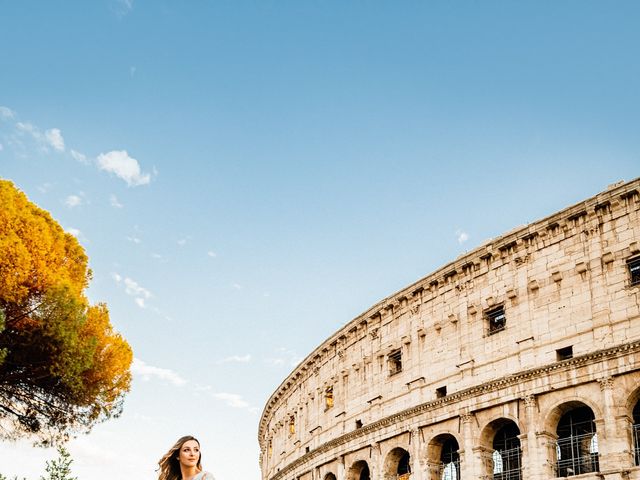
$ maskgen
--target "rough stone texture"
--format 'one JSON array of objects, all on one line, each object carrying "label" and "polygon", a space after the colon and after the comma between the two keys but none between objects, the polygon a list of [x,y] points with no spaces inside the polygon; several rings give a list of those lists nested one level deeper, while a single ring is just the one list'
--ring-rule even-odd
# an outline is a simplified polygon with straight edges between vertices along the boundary
[{"label": "rough stone texture", "polygon": [[[640,479],[640,467],[635,465],[631,414],[640,396],[640,285],[632,285],[627,260],[640,255],[640,178],[628,183],[615,185],[592,198],[487,243],[373,306],[322,343],[287,377],[266,404],[259,426],[260,460],[263,480],[359,480],[365,461],[372,479],[397,479],[401,453],[410,453],[411,480],[441,479],[440,456],[445,438],[454,438],[458,445],[460,479],[494,479],[493,442],[498,428],[510,422],[518,426],[521,455],[521,478],[537,480],[555,478],[557,426],[563,413],[584,405],[592,410],[597,431],[599,473],[583,473],[579,478]],[[503,329],[491,333],[486,313],[501,307],[507,319]],[[401,371],[392,375],[389,354],[401,351]],[[333,406],[325,409],[327,388],[333,388]],[[572,347],[572,358],[560,359],[558,350]]]}]

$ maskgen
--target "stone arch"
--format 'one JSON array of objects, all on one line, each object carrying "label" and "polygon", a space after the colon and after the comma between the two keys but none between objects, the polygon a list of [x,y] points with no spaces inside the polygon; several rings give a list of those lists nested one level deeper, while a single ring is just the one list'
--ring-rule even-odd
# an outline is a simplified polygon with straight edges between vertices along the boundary
[{"label": "stone arch", "polygon": [[411,473],[411,465],[410,467],[411,458],[408,451],[401,447],[395,447],[386,455],[384,463],[383,474],[385,480],[408,480]]},{"label": "stone arch", "polygon": [[347,472],[347,480],[370,480],[371,475],[368,463],[364,460],[359,460],[354,462]]},{"label": "stone arch", "polygon": [[521,431],[517,423],[513,418],[502,417],[489,422],[482,430],[480,440],[480,445],[483,451],[483,460],[484,473],[487,478],[492,478],[496,480],[510,479],[511,480],[518,480],[522,478],[522,453],[519,435]]},{"label": "stone arch", "polygon": [[634,465],[640,466],[640,387],[639,387],[633,391],[629,397],[626,409],[631,420],[631,428],[632,436],[631,443],[633,451]]},{"label": "stone arch", "polygon": [[596,416],[591,406],[581,401],[571,400],[555,407],[548,416],[550,431],[555,433],[556,439],[555,450],[556,476],[565,477],[599,471],[598,440],[595,420]]},{"label": "stone arch", "polygon": [[544,430],[550,432],[555,432],[560,418],[567,412],[573,409],[584,406],[588,407],[593,413],[596,419],[602,419],[602,413],[598,405],[588,398],[575,396],[560,400],[551,406],[543,417],[544,419]]},{"label": "stone arch", "polygon": [[460,459],[459,452],[460,448],[458,440],[452,433],[441,433],[430,440],[427,446],[427,457],[429,468],[429,480],[460,480]]}]

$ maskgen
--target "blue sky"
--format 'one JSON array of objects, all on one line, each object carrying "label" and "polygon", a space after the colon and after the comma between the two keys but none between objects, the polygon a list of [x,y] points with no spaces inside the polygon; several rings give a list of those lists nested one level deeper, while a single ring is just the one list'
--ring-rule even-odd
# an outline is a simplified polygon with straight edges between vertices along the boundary
[{"label": "blue sky", "polygon": [[[69,443],[80,479],[103,480],[131,476],[153,480],[156,461],[179,436],[190,433],[201,438],[205,465],[219,479],[259,479],[256,427],[264,402],[294,365],[332,332],[381,299],[487,240],[593,195],[617,181],[640,175],[640,31],[638,2],[549,1],[545,2],[142,1],[46,2],[27,1],[0,3],[0,172],[80,239],[87,251],[94,274],[89,297],[109,304],[112,321],[135,348],[134,382],[122,416]],[[52,452],[20,444],[0,444],[2,474],[38,477]]]}]

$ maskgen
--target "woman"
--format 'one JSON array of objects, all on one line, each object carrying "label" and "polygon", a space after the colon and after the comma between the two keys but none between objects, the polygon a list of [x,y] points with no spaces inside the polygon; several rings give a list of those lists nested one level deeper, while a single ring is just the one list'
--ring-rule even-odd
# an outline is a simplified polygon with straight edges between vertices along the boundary
[{"label": "woman", "polygon": [[192,436],[184,436],[177,441],[173,446],[161,459],[158,463],[160,472],[158,480],[215,480],[212,474],[202,470],[201,463],[200,445],[198,440]]}]

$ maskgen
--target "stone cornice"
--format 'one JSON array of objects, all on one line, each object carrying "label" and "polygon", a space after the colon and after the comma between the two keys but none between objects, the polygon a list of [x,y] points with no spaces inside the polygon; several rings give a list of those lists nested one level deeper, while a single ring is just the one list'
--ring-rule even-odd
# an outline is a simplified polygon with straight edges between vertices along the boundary
[{"label": "stone cornice", "polygon": [[410,285],[380,301],[351,321],[323,342],[303,360],[279,386],[267,401],[261,416],[258,432],[258,441],[263,450],[269,414],[290,388],[316,370],[322,358],[336,351],[335,346],[353,332],[357,332],[360,327],[379,321],[391,311],[400,313],[417,307],[407,299],[422,298],[423,292],[429,293],[432,299],[439,295],[439,286],[450,284],[462,276],[466,279],[472,279],[480,273],[479,265],[494,258],[500,259],[519,246],[522,251],[531,246],[537,237],[544,238],[550,243],[555,236],[560,241],[583,231],[586,223],[594,219],[598,222],[614,218],[614,212],[625,210],[631,205],[634,210],[640,209],[640,202],[631,203],[631,200],[638,197],[640,188],[640,177],[627,183],[615,184],[603,192],[531,224],[517,228],[501,236],[487,242]]},{"label": "stone cornice", "polygon": [[[593,352],[562,361],[527,370],[477,385],[451,394],[444,397],[403,410],[331,440],[310,451],[287,465],[268,480],[280,480],[300,466],[335,448],[346,444],[361,437],[365,437],[374,432],[383,428],[395,425],[425,412],[435,410],[442,406],[450,404],[515,385],[537,377],[543,377],[555,371],[565,371],[596,363],[603,360],[613,359],[623,355],[640,352],[640,340]],[[526,394],[535,395],[542,392],[530,391]],[[392,435],[396,435],[400,432],[396,432]]]}]

